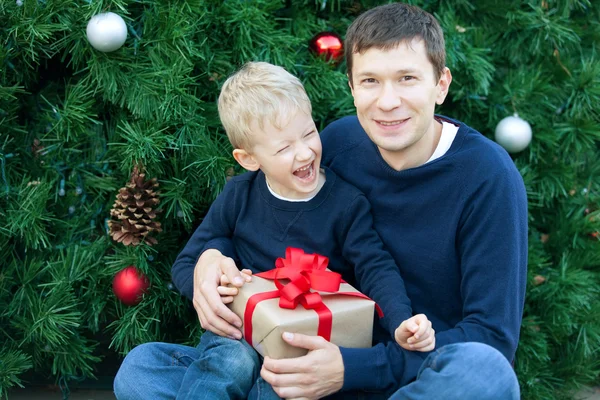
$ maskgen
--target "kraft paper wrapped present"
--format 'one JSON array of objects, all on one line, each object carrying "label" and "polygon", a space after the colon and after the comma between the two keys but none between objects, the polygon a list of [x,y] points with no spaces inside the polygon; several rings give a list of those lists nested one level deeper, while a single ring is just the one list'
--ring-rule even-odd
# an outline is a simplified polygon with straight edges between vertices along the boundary
[{"label": "kraft paper wrapped present", "polygon": [[374,302],[348,284],[342,281],[339,274],[326,270],[328,258],[314,254],[305,254],[301,249],[287,248],[285,259],[278,259],[274,270],[252,276],[252,281],[244,285],[229,306],[242,320],[244,338],[262,355],[277,359],[298,357],[306,354],[307,350],[291,346],[282,339],[283,332],[289,332],[321,336],[339,346],[358,348],[367,348],[372,346],[372,333],[373,313],[376,308],[381,318],[381,311]]}]

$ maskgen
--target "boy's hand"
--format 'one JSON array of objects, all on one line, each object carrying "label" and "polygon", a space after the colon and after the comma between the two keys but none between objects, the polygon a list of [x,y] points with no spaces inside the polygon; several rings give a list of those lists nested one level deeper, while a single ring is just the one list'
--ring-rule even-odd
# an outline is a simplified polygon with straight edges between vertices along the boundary
[{"label": "boy's hand", "polygon": [[[230,304],[233,300],[233,296],[238,295],[238,288],[233,286],[227,286],[231,283],[226,275],[222,273],[220,280],[220,286],[217,287],[217,290],[221,297],[223,304]],[[245,284],[246,283],[251,281],[252,271],[248,269],[242,269],[240,272]]]},{"label": "boy's hand", "polygon": [[434,350],[435,346],[435,331],[432,327],[431,323],[424,314],[418,314],[402,322],[395,332],[395,340],[401,347],[407,350],[426,352]]}]

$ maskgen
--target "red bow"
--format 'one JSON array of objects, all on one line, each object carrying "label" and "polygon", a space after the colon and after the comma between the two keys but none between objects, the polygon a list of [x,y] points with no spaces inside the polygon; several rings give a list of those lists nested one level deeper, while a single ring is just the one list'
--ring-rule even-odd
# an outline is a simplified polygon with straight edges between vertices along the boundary
[{"label": "red bow", "polygon": [[[252,316],[257,305],[261,301],[274,298],[279,298],[279,304],[280,308],[294,309],[300,304],[306,309],[312,309],[317,312],[319,320],[317,334],[329,341],[331,336],[332,324],[332,313],[324,303],[320,294],[310,290],[313,290],[370,299],[363,294],[356,292],[338,292],[340,283],[345,283],[339,273],[325,270],[329,261],[327,257],[316,254],[307,254],[300,248],[287,247],[286,252],[286,257],[277,259],[275,264],[277,268],[255,275],[267,279],[273,280],[278,290],[252,295],[248,300],[244,315],[244,328],[246,341],[252,346]],[[380,317],[384,316],[377,304],[375,306]],[[283,284],[284,278],[290,282]]]},{"label": "red bow", "polygon": [[[277,259],[275,264],[276,268],[266,272],[257,274],[257,276],[273,280],[280,294],[279,306],[283,308],[294,309],[301,303],[306,309],[316,309],[322,302],[321,294],[310,291],[337,292],[342,281],[340,274],[326,270],[329,261],[327,257],[316,254],[307,254],[301,249],[290,247],[286,248],[286,257]],[[282,279],[289,279],[290,283],[282,284]]]}]

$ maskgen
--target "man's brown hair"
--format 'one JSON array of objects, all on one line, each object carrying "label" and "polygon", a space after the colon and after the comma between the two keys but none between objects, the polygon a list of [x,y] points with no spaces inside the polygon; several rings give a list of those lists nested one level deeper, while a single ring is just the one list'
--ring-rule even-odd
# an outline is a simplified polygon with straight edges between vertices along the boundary
[{"label": "man's brown hair", "polygon": [[363,53],[372,48],[388,51],[403,42],[409,44],[414,39],[420,39],[424,41],[428,59],[433,65],[436,81],[439,79],[445,67],[445,61],[446,57],[444,36],[438,21],[429,13],[415,6],[399,3],[394,3],[372,8],[355,19],[348,29],[345,40],[345,55],[348,77],[352,85],[352,79],[353,53]]}]

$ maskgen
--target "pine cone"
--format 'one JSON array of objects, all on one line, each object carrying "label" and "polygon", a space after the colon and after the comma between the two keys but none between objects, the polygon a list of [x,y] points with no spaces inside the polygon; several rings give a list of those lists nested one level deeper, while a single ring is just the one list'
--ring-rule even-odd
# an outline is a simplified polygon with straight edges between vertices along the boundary
[{"label": "pine cone", "polygon": [[136,246],[143,242],[151,246],[159,242],[148,234],[154,232],[160,233],[162,231],[160,222],[155,221],[156,215],[162,210],[153,210],[160,203],[159,192],[154,191],[159,185],[156,178],[145,182],[145,173],[139,173],[136,167],[132,174],[131,179],[127,185],[119,190],[110,213],[112,219],[108,222],[111,237],[117,242],[121,242],[125,245],[131,245]]}]

